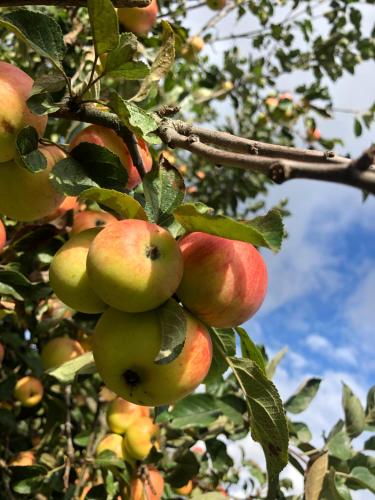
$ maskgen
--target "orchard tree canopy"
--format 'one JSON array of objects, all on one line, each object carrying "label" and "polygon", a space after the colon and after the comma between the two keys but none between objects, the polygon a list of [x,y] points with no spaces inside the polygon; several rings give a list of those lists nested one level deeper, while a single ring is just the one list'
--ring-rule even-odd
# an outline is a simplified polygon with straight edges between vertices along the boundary
[{"label": "orchard tree canopy", "polygon": [[[261,252],[278,252],[286,235],[282,219],[289,215],[286,199],[266,211],[269,186],[301,178],[347,185],[361,191],[364,199],[375,194],[375,150],[372,144],[356,159],[335,153],[343,137],[324,137],[318,126],[319,117],[332,118],[336,112],[330,84],[354,72],[360,63],[375,59],[375,32],[363,29],[363,1],[302,1],[182,0],[0,0],[0,478],[3,498],[86,499],[248,498],[326,500],[356,498],[356,489],[375,493],[374,435],[366,438],[361,449],[352,440],[375,429],[375,387],[369,388],[366,408],[345,382],[342,397],[342,417],[324,438],[323,447],[316,447],[309,426],[293,417],[306,410],[320,388],[321,378],[309,378],[283,403],[272,380],[285,351],[270,359],[266,346],[256,345],[242,325],[259,310],[267,292],[267,268]],[[266,467],[246,458],[237,464],[227,449],[249,435],[262,446]],[[359,136],[374,123],[375,105],[353,115],[354,133]],[[212,14],[196,33],[186,26],[192,11],[210,8]],[[304,494],[296,493],[292,480],[280,474],[289,463],[304,479]],[[232,16],[251,28],[222,35],[219,23]],[[305,76],[291,89],[282,89],[281,78],[298,71]]]}]

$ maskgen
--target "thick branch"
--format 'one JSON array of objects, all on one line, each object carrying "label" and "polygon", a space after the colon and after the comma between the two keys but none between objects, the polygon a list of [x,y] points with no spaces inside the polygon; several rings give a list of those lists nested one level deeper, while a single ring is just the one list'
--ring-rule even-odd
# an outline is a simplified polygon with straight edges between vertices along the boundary
[{"label": "thick branch", "polygon": [[[33,5],[38,6],[42,5],[47,6],[70,7],[87,6],[87,0],[0,0],[0,7],[10,7],[29,6]],[[116,7],[147,7],[151,2],[151,0],[112,0],[113,5]]]}]

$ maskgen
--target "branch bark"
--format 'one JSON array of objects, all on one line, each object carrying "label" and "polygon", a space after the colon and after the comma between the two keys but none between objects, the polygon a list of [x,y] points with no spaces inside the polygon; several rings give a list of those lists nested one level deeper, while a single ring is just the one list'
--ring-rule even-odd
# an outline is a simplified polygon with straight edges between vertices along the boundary
[{"label": "branch bark", "polygon": [[[87,6],[87,0],[0,0],[0,7],[10,7],[31,6],[33,5],[38,6],[42,6],[72,7]],[[151,2],[151,0],[112,0],[113,5],[116,7],[147,7]]]},{"label": "branch bark", "polygon": [[[275,145],[243,138],[224,132],[210,130],[188,124],[182,121],[165,118],[160,120],[157,132],[162,141],[172,148],[181,148],[201,157],[215,165],[239,168],[245,170],[255,170],[265,175],[275,182],[279,184],[292,179],[312,179],[350,185],[375,195],[375,148],[371,148],[355,160],[340,156],[330,151],[321,151]],[[142,178],[144,174],[143,164],[139,153],[135,137],[119,119],[114,113],[99,110],[83,103],[78,109],[73,111],[68,107],[64,107],[50,116],[100,125],[114,130],[126,142],[135,164]]]}]

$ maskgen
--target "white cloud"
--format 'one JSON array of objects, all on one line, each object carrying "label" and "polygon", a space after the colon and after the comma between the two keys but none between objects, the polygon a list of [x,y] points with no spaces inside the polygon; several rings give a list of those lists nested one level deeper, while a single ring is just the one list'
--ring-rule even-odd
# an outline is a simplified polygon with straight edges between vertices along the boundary
[{"label": "white cloud", "polygon": [[369,347],[371,347],[375,332],[375,269],[374,269],[367,272],[358,286],[354,291],[352,295],[346,303],[345,312],[345,317],[349,320],[353,330],[353,337],[360,336],[365,340],[369,340]]},{"label": "white cloud", "polygon": [[309,335],[306,340],[306,344],[311,350],[316,351],[320,351],[324,349],[330,349],[331,345],[329,341],[325,338],[319,335],[315,334],[311,335]]}]

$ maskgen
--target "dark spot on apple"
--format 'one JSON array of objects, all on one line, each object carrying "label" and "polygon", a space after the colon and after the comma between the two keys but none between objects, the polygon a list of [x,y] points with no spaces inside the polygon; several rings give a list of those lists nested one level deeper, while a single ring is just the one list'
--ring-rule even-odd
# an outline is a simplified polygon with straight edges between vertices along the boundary
[{"label": "dark spot on apple", "polygon": [[128,385],[132,387],[136,387],[140,382],[141,380],[139,374],[132,370],[128,369],[123,373],[123,377],[125,381]]},{"label": "dark spot on apple", "polygon": [[10,134],[14,134],[16,130],[15,129],[13,125],[8,121],[4,119],[2,119],[1,124],[5,131]]},{"label": "dark spot on apple", "polygon": [[146,257],[152,259],[150,260],[155,260],[159,258],[160,256],[160,252],[157,246],[148,246],[146,250]]},{"label": "dark spot on apple", "polygon": [[96,227],[100,227],[105,225],[105,221],[102,219],[96,219],[95,224]]}]

